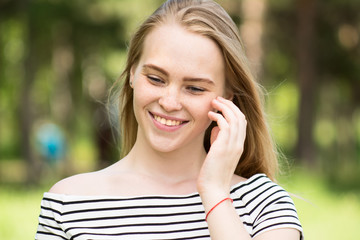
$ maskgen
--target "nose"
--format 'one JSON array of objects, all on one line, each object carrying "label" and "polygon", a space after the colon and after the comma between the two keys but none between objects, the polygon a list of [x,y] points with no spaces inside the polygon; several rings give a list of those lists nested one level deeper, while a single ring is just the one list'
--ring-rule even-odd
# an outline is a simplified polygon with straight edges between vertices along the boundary
[{"label": "nose", "polygon": [[164,91],[158,102],[159,102],[159,104],[165,111],[170,112],[174,111],[178,111],[182,109],[182,105],[180,100],[180,96],[179,89],[178,91],[175,87],[171,87],[169,86],[162,91]]}]

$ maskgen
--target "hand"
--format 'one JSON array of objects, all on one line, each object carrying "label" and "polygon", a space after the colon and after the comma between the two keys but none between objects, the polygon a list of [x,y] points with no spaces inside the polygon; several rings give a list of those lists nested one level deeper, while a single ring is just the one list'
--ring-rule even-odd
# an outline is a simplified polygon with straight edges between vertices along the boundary
[{"label": "hand", "polygon": [[222,114],[211,111],[207,114],[211,120],[216,121],[218,126],[212,129],[210,140],[211,146],[203,165],[198,178],[197,187],[200,195],[212,195],[215,199],[217,194],[220,198],[228,196],[231,184],[231,180],[239,160],[243,152],[245,138],[246,136],[246,127],[247,123],[244,115],[234,103],[221,97],[218,97],[212,101],[213,108],[221,112]]}]

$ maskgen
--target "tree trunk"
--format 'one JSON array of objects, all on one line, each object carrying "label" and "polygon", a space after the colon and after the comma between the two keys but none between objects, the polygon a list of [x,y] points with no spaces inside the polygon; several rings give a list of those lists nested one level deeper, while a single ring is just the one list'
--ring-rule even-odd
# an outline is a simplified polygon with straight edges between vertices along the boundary
[{"label": "tree trunk", "polygon": [[251,69],[255,76],[259,79],[261,79],[263,62],[263,49],[262,42],[265,14],[267,6],[267,0],[243,0],[241,6],[242,10],[240,16],[244,17],[243,18],[243,22],[240,27],[240,31],[245,47],[248,58],[250,62]]},{"label": "tree trunk", "polygon": [[[34,27],[31,20],[31,16],[28,15],[26,21],[27,19],[27,55],[25,56],[24,65],[23,82],[22,80],[21,88],[19,114],[20,118],[21,146],[22,157],[26,161],[27,177],[27,183],[32,184],[36,183],[38,179],[38,168],[35,159],[34,153],[31,144],[31,130],[33,123],[33,113],[32,109],[34,108],[31,97],[31,93],[32,87],[34,81],[36,64],[34,61],[34,56],[36,56],[34,49],[33,39],[34,39]],[[24,1],[24,9],[27,9],[28,1]]]},{"label": "tree trunk", "polygon": [[314,49],[315,35],[316,0],[297,0],[297,48],[298,76],[298,81],[300,94],[298,118],[298,131],[297,154],[298,159],[312,166],[315,164],[314,140],[312,135],[314,126],[314,119],[316,102],[315,97],[317,86],[315,58],[316,58]]}]

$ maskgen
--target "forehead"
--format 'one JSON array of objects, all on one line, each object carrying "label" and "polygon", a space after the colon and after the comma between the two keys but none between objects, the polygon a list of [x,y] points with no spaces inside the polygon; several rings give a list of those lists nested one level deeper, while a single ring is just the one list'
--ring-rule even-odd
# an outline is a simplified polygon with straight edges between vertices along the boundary
[{"label": "forehead", "polygon": [[215,42],[209,38],[196,33],[191,32],[178,24],[174,23],[168,23],[156,27],[145,37],[143,52],[140,60],[140,64],[152,64],[159,65],[171,72],[187,74],[203,74],[212,75],[218,78],[224,78],[225,72],[223,56],[219,48]]}]

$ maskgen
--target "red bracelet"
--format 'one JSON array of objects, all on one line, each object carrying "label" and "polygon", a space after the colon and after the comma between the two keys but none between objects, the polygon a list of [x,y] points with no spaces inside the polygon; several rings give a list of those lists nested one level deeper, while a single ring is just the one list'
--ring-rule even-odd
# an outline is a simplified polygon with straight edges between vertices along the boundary
[{"label": "red bracelet", "polygon": [[227,200],[230,200],[232,202],[234,201],[230,198],[226,198],[224,199],[219,202],[213,207],[212,207],[208,213],[206,214],[205,221],[207,221],[208,216],[216,207],[222,203]]}]

